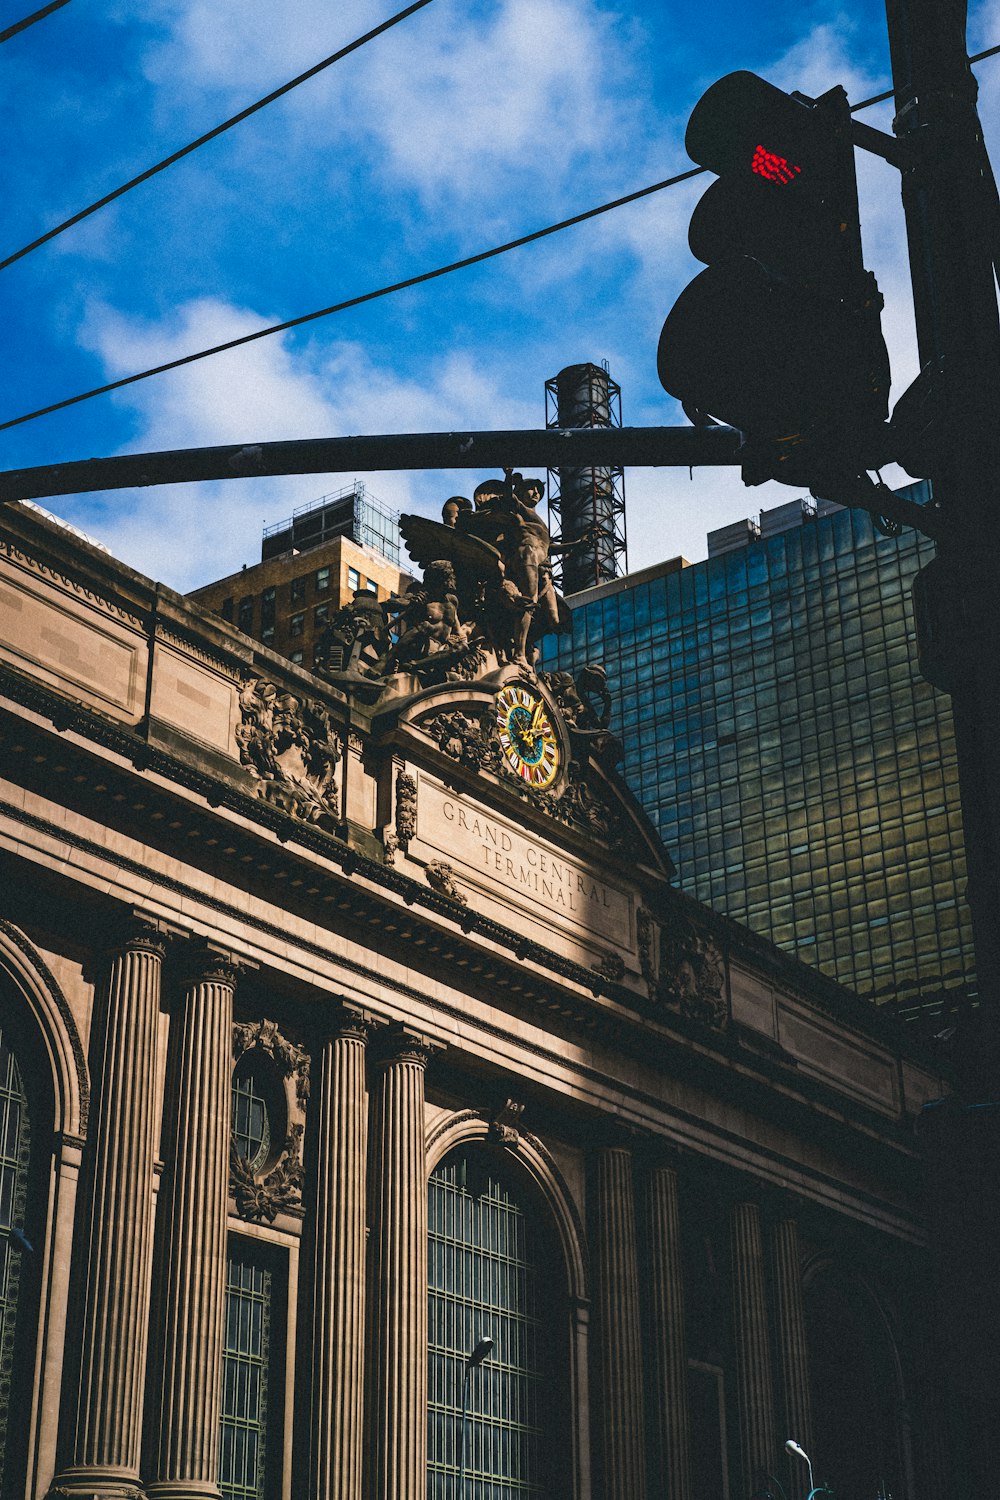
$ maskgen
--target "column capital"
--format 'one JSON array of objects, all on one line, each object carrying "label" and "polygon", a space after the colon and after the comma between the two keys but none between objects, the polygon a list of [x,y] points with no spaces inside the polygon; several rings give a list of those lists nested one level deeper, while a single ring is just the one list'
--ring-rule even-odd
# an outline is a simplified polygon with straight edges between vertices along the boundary
[{"label": "column capital", "polygon": [[693,1154],[672,1141],[657,1137],[644,1137],[636,1143],[635,1152],[637,1164],[648,1174],[659,1170],[669,1170],[678,1175],[693,1158]]},{"label": "column capital", "polygon": [[383,1067],[396,1062],[409,1062],[425,1068],[432,1057],[445,1050],[445,1044],[425,1036],[402,1022],[392,1022],[374,1029],[373,1040],[374,1060]]},{"label": "column capital", "polygon": [[770,1224],[776,1224],[783,1221],[800,1220],[804,1205],[803,1199],[791,1189],[776,1185],[765,1190],[760,1199],[761,1205]]},{"label": "column capital", "polygon": [[378,1023],[372,1014],[361,1007],[343,1001],[331,1014],[324,1026],[324,1039],[354,1038],[367,1044],[378,1028]]},{"label": "column capital", "polygon": [[205,982],[221,983],[234,989],[242,975],[256,971],[259,966],[251,960],[236,955],[228,950],[199,938],[191,937],[185,947],[183,955],[183,967],[184,983],[188,986]]},{"label": "column capital", "polygon": [[637,1158],[648,1142],[650,1138],[646,1132],[628,1122],[604,1117],[594,1122],[593,1127],[588,1134],[592,1155],[613,1151],[624,1152]]},{"label": "column capital", "polygon": [[118,917],[110,930],[107,950],[112,957],[122,952],[146,952],[161,959],[165,957],[172,940],[176,935],[168,926],[152,916],[138,909],[132,909]]}]

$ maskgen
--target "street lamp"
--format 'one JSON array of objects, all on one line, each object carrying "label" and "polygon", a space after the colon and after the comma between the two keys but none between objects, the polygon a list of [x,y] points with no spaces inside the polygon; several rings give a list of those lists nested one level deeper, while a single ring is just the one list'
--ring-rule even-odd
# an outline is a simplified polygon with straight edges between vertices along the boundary
[{"label": "street lamp", "polygon": [[467,1355],[464,1368],[462,1398],[459,1450],[459,1472],[457,1500],[464,1500],[465,1488],[466,1417],[471,1373],[472,1369],[482,1364],[493,1348],[493,1338],[487,1337],[479,1340],[471,1352]]},{"label": "street lamp", "polygon": [[785,1447],[788,1452],[800,1458],[806,1462],[808,1467],[810,1492],[809,1496],[809,1500],[815,1495],[816,1491],[814,1483],[813,1472],[811,1461],[806,1453],[795,1440],[789,1439],[785,1441]]}]

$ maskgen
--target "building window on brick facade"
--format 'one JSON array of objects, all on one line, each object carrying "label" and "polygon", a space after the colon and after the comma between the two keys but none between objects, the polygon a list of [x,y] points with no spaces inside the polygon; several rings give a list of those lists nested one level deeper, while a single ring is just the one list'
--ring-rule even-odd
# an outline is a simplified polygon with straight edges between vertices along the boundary
[{"label": "building window on brick facade", "polygon": [[303,575],[292,580],[290,586],[290,599],[293,604],[305,601],[307,576]]},{"label": "building window on brick facade", "polygon": [[314,607],[314,625],[316,629],[320,629],[328,623],[330,606],[326,603]]},{"label": "building window on brick facade", "polygon": [[239,602],[238,625],[241,630],[248,633],[252,632],[254,620],[254,605],[255,601],[253,596],[244,596]]},{"label": "building window on brick facade", "polygon": [[328,592],[330,585],[330,567],[323,567],[316,570],[315,581],[316,592]]},{"label": "building window on brick facade", "polygon": [[303,665],[304,658],[304,654],[302,650],[296,650],[291,652],[289,658],[292,663],[299,666]]},{"label": "building window on brick facade", "polygon": [[228,597],[221,603],[220,614],[223,620],[232,623],[234,615],[234,601],[233,597]]},{"label": "building window on brick facade", "polygon": [[290,616],[289,621],[289,635],[292,637],[298,637],[303,636],[305,616],[304,612],[298,612]]},{"label": "building window on brick facade", "polygon": [[361,576],[358,569],[349,566],[348,571],[348,587],[353,591],[361,590],[362,584]]}]

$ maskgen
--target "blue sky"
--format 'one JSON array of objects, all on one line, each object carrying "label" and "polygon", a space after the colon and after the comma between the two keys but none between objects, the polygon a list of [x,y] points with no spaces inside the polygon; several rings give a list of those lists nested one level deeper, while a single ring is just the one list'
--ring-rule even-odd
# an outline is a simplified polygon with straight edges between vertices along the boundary
[{"label": "blue sky", "polygon": [[[684,169],[683,128],[696,99],[714,79],[741,66],[813,95],[841,82],[855,101],[889,85],[884,8],[874,0],[811,4],[562,0],[437,0],[400,26],[0,275],[0,316],[5,333],[0,420],[185,353],[472,253]],[[688,253],[685,228],[705,180],[668,191],[479,267],[0,433],[0,469],[129,451],[348,433],[542,426],[545,380],[569,362],[606,359],[622,388],[623,417],[630,426],[683,420],[656,380],[655,351],[661,321],[697,266]],[[76,0],[2,47],[6,145],[0,180],[6,212],[0,252],[12,250],[387,17],[398,0],[146,0]],[[185,590],[258,559],[261,527],[354,476],[275,478],[59,498],[49,504],[141,571]],[[627,470],[628,558],[633,569],[672,555],[705,556],[705,531],[792,497],[778,485],[746,490],[731,471]],[[866,260],[883,286],[895,397],[916,371],[897,174],[880,160],[858,156]],[[366,477],[371,493],[392,507],[436,513],[447,494],[468,490],[480,475],[381,473]],[[1000,145],[1000,57],[977,67],[988,143]],[[1000,42],[1000,0],[971,7],[970,49]],[[0,26],[31,10],[34,0],[2,0]],[[886,106],[865,118],[888,129]]]}]

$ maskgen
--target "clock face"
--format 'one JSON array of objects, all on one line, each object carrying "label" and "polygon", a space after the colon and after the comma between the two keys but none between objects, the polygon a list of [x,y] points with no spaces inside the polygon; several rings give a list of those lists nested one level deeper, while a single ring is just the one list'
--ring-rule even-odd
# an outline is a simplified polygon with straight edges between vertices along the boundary
[{"label": "clock face", "polygon": [[509,768],[526,783],[537,788],[545,788],[552,784],[558,772],[560,760],[559,745],[543,699],[531,689],[516,683],[503,687],[496,697],[497,727],[502,754]]}]

